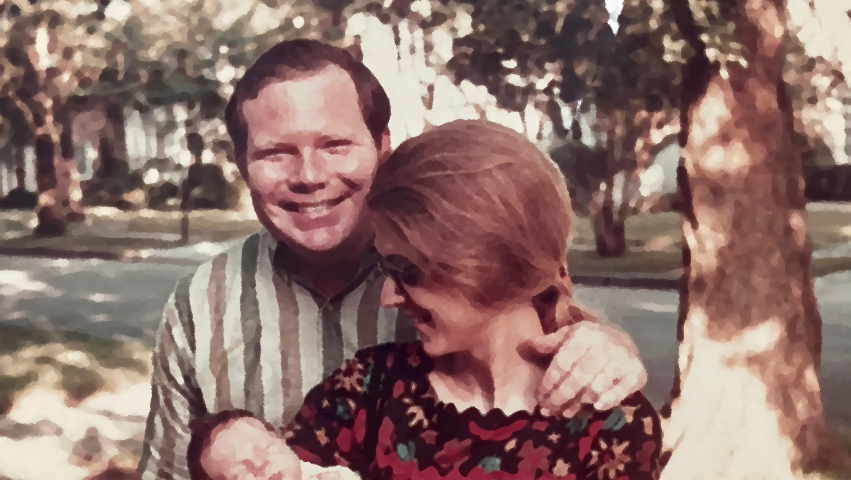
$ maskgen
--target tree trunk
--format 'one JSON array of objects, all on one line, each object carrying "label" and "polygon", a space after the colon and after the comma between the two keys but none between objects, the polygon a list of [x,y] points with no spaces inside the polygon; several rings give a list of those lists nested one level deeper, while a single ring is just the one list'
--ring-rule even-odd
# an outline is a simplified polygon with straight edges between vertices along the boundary
[{"label": "tree trunk", "polygon": [[396,47],[397,61],[400,65],[401,63],[402,56],[401,51],[401,35],[398,21],[393,23],[392,30],[394,38],[394,42]]},{"label": "tree trunk", "polygon": [[423,32],[423,58],[426,66],[435,70],[435,76],[434,81],[428,83],[426,87],[426,92],[422,99],[427,112],[431,111],[434,106],[434,95],[435,85],[439,77],[446,73],[441,65],[432,64],[431,57],[434,50],[434,45],[432,35],[428,32]]},{"label": "tree trunk", "polygon": [[98,177],[107,178],[124,173],[129,167],[127,160],[126,134],[124,112],[121,104],[113,99],[108,99],[105,108],[107,123],[101,134],[99,149],[99,162]]},{"label": "tree trunk", "polygon": [[193,186],[190,180],[190,174],[193,166],[202,164],[202,156],[205,149],[203,138],[199,133],[200,127],[197,117],[193,120],[193,113],[196,112],[194,104],[191,103],[186,106],[188,119],[185,123],[186,132],[186,146],[193,158],[191,165],[186,170],[186,175],[181,187],[181,202],[180,206],[181,214],[181,226],[180,230],[182,243],[187,245],[190,241],[189,236],[189,215],[191,208],[190,204],[192,195]]},{"label": "tree trunk", "polygon": [[[550,98],[547,102],[545,108],[545,112],[552,122],[553,132],[559,139],[564,140],[567,138],[570,126],[565,124],[563,115],[559,103],[554,98]],[[578,114],[574,116],[578,118]]]},{"label": "tree trunk", "polygon": [[7,187],[7,181],[6,177],[7,171],[7,165],[11,164],[10,160],[12,155],[12,147],[10,143],[5,143],[0,149],[0,157],[3,157],[0,161],[0,198],[4,197],[8,194]]},{"label": "tree trunk", "polygon": [[26,169],[25,146],[21,145],[16,145],[14,149],[15,169],[17,190],[26,191]]},{"label": "tree trunk", "polygon": [[69,113],[65,112],[61,119],[60,148],[63,159],[63,168],[67,179],[61,183],[68,188],[61,194],[68,199],[68,203],[65,212],[66,219],[71,222],[79,222],[85,220],[85,215],[82,203],[83,196],[79,172],[79,168],[77,158],[75,152],[73,130],[73,122]]},{"label": "tree trunk", "polygon": [[156,158],[161,159],[166,159],[165,146],[166,139],[170,129],[168,129],[169,117],[167,112],[173,112],[173,111],[170,105],[166,107],[159,107],[163,109],[166,118],[162,121],[155,119],[156,139]]},{"label": "tree trunk", "polygon": [[45,133],[38,136],[36,140],[36,178],[39,195],[38,196],[37,215],[38,223],[34,231],[35,235],[42,237],[54,237],[63,236],[67,230],[67,225],[65,214],[68,199],[61,194],[67,187],[68,176],[58,143],[54,137]]},{"label": "tree trunk", "polygon": [[[680,347],[677,384],[672,391],[671,417],[664,436],[665,450],[671,455],[661,479],[788,479],[815,465],[825,433],[819,384],[821,325],[810,272],[811,248],[807,233],[801,164],[790,148],[792,117],[782,78],[784,17],[782,1],[746,0],[737,15],[736,36],[744,41],[748,68],[728,65],[726,78],[706,60],[704,48],[689,64],[684,88],[681,172],[685,207],[684,215],[686,276],[681,306]],[[686,3],[678,13],[678,26],[696,45],[692,16]]]},{"label": "tree trunk", "polygon": [[608,129],[606,137],[607,168],[602,202],[598,213],[595,217],[595,242],[598,255],[605,258],[613,258],[622,256],[626,251],[626,242],[623,218],[616,216],[615,200],[614,202],[615,177],[619,171],[616,147],[618,136],[618,123],[613,117],[608,120]]},{"label": "tree trunk", "polygon": [[[71,192],[72,174],[70,166],[75,164],[66,161],[63,150],[68,150],[68,139],[70,133],[68,114],[59,98],[44,99],[45,123],[36,139],[35,149],[36,175],[38,194],[37,215],[38,223],[34,231],[35,236],[52,237],[63,236],[67,231],[67,215],[71,206]],[[74,220],[80,219],[74,215]]]},{"label": "tree trunk", "polygon": [[625,120],[625,132],[621,145],[621,158],[619,170],[623,173],[623,180],[620,205],[617,211],[616,221],[623,234],[624,252],[626,251],[625,230],[625,221],[631,215],[632,201],[639,189],[640,181],[639,175],[649,164],[649,152],[647,152],[647,144],[642,140],[650,135],[650,123],[647,112],[639,112],[633,118],[630,114]]}]

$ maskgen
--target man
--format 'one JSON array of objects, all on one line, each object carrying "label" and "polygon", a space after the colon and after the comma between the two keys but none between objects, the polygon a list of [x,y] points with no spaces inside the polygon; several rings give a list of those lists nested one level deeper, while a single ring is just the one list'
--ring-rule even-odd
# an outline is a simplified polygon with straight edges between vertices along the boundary
[{"label": "man", "polygon": [[[234,145],[235,158],[251,192],[253,204],[264,229],[201,267],[192,275],[180,281],[167,304],[155,344],[152,400],[139,472],[143,479],[175,478],[188,479],[186,460],[190,421],[207,413],[244,408],[277,427],[287,424],[300,407],[306,393],[361,348],[377,344],[416,339],[412,326],[396,311],[378,308],[383,281],[368,252],[373,237],[364,202],[378,165],[389,153],[390,104],[384,91],[370,71],[343,50],[314,41],[298,40],[280,43],[261,56],[238,83],[226,111],[227,128]],[[630,338],[613,326],[582,322],[542,338],[530,345],[546,356],[558,350],[541,390],[541,406],[573,414],[583,402],[607,409],[644,385],[646,374]],[[593,391],[580,391],[578,385],[590,385]],[[603,356],[610,363],[598,364]]]}]

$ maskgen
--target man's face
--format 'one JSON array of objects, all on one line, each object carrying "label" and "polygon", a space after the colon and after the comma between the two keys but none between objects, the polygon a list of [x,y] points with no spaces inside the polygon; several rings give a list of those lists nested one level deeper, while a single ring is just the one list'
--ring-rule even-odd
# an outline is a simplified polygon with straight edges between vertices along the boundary
[{"label": "man's face", "polygon": [[376,171],[379,153],[374,140],[364,121],[353,81],[345,71],[335,65],[299,78],[270,84],[261,89],[257,97],[244,103],[242,108],[248,127],[246,158],[249,185],[258,215],[268,218],[268,227],[279,239],[311,251],[328,251],[338,246],[364,223],[365,200]]}]

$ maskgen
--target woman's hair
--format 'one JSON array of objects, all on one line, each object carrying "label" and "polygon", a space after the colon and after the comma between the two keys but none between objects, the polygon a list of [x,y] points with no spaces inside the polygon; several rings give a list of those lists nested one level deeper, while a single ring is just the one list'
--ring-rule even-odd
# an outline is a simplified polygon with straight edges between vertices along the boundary
[{"label": "woman's hair", "polygon": [[[562,296],[571,296],[565,266],[573,215],[567,187],[557,166],[524,136],[508,128],[487,121],[453,121],[403,142],[379,168],[368,201],[377,221],[391,228],[418,253],[418,258],[410,259],[437,280],[450,283],[480,305],[488,307],[503,300],[521,297],[528,293],[544,303],[555,302]],[[561,316],[569,315],[565,304]]]}]

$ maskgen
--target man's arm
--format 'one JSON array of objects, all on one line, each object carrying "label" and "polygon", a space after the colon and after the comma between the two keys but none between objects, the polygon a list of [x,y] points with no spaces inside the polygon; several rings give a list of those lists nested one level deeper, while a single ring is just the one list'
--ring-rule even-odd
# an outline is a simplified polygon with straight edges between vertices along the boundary
[{"label": "man's arm", "polygon": [[194,357],[195,345],[193,320],[189,304],[189,285],[191,276],[180,282],[164,308],[163,318],[157,331],[153,357],[152,397],[150,411],[147,421],[143,451],[137,471],[143,480],[173,479],[190,480],[186,457],[190,437],[189,422],[207,412],[194,376]]},{"label": "man's arm", "polygon": [[615,407],[632,394],[642,389],[647,382],[647,373],[637,347],[629,335],[618,326],[600,319],[574,304],[569,307],[569,314],[562,318],[557,332],[532,340],[527,346],[539,355],[553,357],[537,396],[541,407],[555,414],[560,413],[567,417],[575,415],[584,404],[590,404],[601,412]]}]

